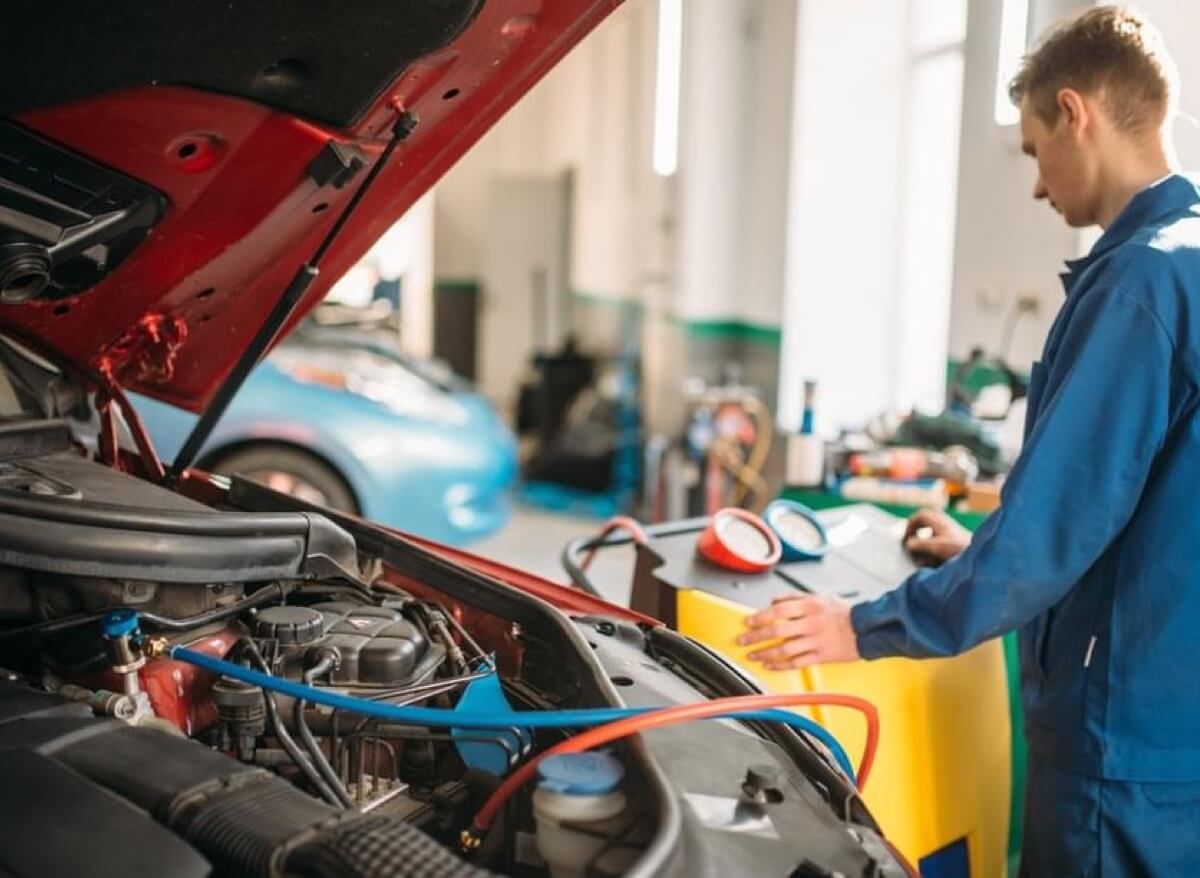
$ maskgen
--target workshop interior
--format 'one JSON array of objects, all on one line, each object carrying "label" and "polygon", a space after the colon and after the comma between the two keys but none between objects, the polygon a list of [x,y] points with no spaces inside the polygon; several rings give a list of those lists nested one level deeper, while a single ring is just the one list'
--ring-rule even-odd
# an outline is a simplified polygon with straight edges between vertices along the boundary
[{"label": "workshop interior", "polygon": [[[0,875],[25,876],[727,876],[1016,878],[1022,858],[1028,761],[1017,634],[1004,630],[956,656],[861,659],[770,669],[742,639],[749,617],[810,596],[851,609],[881,599],[945,559],[910,550],[917,510],[937,509],[965,535],[995,526],[1024,443],[1034,370],[1064,298],[1058,274],[1100,238],[1097,227],[1074,228],[1030,196],[1036,174],[1007,85],[1046,28],[1094,6],[1077,0],[413,0],[102,4],[68,0],[5,9],[9,37],[0,69],[0,826]],[[1142,0],[1178,60],[1185,115],[1200,87],[1200,7]],[[1176,133],[1183,167],[1200,158],[1200,128],[1182,123]]]}]

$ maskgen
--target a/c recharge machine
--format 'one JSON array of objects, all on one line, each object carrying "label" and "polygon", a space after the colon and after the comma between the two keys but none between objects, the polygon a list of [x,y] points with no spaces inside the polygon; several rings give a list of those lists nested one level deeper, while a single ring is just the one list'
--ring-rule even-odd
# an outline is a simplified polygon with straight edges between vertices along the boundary
[{"label": "a/c recharge machine", "polygon": [[[747,615],[769,606],[778,597],[800,593],[834,595],[850,603],[869,600],[896,586],[916,569],[902,547],[904,521],[867,504],[813,512],[782,501],[768,508],[765,520],[739,510],[724,510],[713,517],[646,527],[646,541],[636,544],[630,606],[723,654],[772,692],[840,692],[867,698],[879,708],[881,735],[876,762],[863,797],[891,842],[928,878],[999,878],[1005,874],[1010,800],[1010,725],[1004,652],[998,639],[954,658],[918,660],[898,658],[820,666],[784,672],[769,671],[746,655],[769,644],[737,645]],[[837,708],[814,708],[804,712],[833,732],[853,759],[862,752],[866,737],[860,716]],[[572,560],[582,549],[595,549],[597,558],[629,539],[608,539],[596,545],[577,540],[563,553],[566,566],[578,585],[595,590],[587,576]]]}]

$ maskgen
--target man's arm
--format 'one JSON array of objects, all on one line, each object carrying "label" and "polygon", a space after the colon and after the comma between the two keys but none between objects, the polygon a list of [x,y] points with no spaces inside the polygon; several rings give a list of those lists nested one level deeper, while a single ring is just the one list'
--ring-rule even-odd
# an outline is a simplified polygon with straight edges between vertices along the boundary
[{"label": "man's arm", "polygon": [[[954,655],[1027,622],[1062,599],[1130,520],[1169,426],[1173,343],[1159,321],[1128,293],[1112,288],[1086,291],[1071,317],[1045,385],[1039,418],[1003,490],[1001,508],[987,520],[964,551],[937,570],[921,570],[889,594],[849,610],[824,599],[803,598],[750,617],[747,642],[764,639],[755,635],[785,619],[803,633],[774,648],[756,654],[774,667],[798,667],[809,663],[897,655],[920,657]],[[847,628],[853,631],[855,643],[847,645]]]},{"label": "man's arm", "polygon": [[907,521],[903,545],[918,566],[927,567],[937,567],[959,554],[970,542],[971,532],[941,510],[926,508],[916,512]]}]

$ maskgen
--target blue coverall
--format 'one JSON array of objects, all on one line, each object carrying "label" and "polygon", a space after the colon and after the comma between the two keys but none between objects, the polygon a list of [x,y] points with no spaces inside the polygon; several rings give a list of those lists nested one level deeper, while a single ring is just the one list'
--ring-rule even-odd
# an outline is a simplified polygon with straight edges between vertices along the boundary
[{"label": "blue coverall", "polygon": [[1003,489],[1001,507],[983,523],[968,548],[940,568],[916,573],[898,589],[851,612],[862,656],[952,656],[1019,626],[1022,690],[1030,757],[1021,873],[1029,875],[1200,875],[1200,506],[1200,191],[1186,176],[1172,175],[1137,194],[1084,258],[1066,263],[1066,299],[1031,374],[1024,448]]}]

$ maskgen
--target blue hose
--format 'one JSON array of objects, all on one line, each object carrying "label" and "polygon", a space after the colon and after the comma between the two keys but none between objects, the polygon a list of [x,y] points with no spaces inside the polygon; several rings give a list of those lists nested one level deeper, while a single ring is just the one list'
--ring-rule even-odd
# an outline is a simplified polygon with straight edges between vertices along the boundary
[{"label": "blue hose", "polygon": [[[650,712],[661,708],[611,708],[512,712],[504,714],[477,714],[444,709],[394,705],[355,697],[290,681],[179,646],[172,646],[168,652],[171,657],[214,673],[308,702],[406,725],[478,730],[586,727],[591,727]],[[841,745],[825,728],[810,719],[785,710],[767,709],[736,711],[714,718],[781,722],[804,731],[821,741],[829,749],[840,766],[852,782],[856,783],[853,767]]]}]

